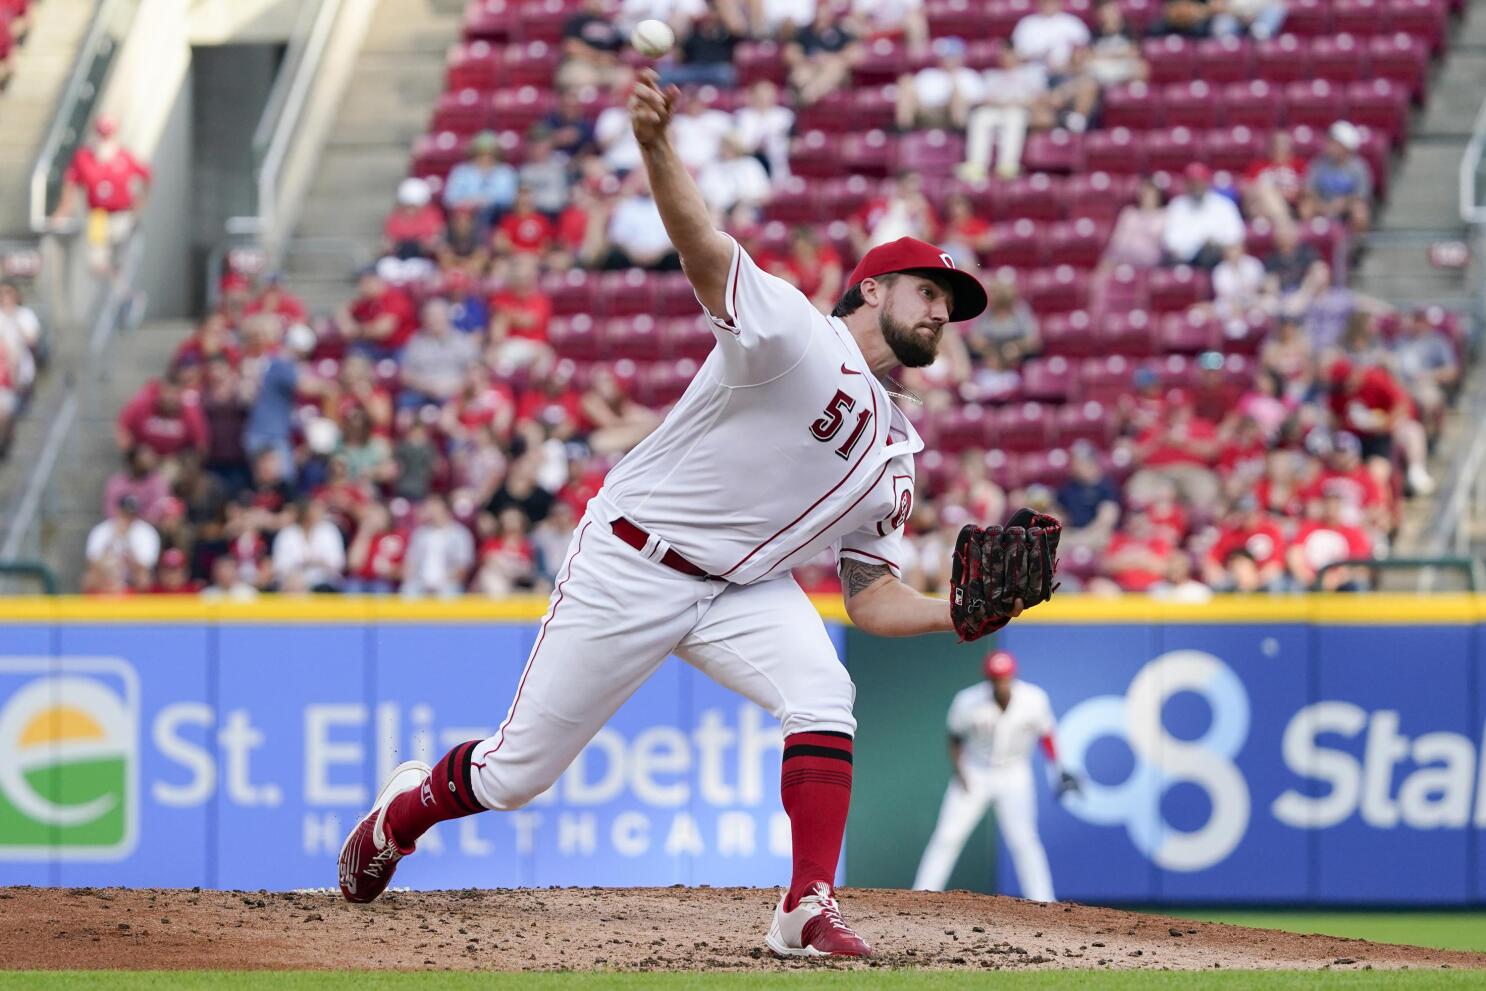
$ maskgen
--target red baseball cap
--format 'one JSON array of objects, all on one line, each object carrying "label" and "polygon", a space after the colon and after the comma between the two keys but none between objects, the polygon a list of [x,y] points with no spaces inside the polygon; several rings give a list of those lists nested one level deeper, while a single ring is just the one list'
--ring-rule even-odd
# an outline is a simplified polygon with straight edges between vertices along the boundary
[{"label": "red baseball cap", "polygon": [[1213,177],[1212,170],[1202,162],[1192,162],[1186,166],[1183,174],[1187,181],[1194,182],[1210,183]]},{"label": "red baseball cap", "polygon": [[1013,654],[1005,650],[994,650],[985,657],[983,665],[984,674],[987,679],[1001,678],[1014,676],[1017,671],[1017,663]]},{"label": "red baseball cap", "polygon": [[910,236],[905,236],[875,247],[865,254],[853,271],[848,281],[848,289],[859,285],[863,280],[900,272],[947,277],[952,287],[955,304],[948,318],[952,322],[970,319],[978,315],[987,307],[987,293],[976,277],[957,268],[951,255],[928,243]]}]

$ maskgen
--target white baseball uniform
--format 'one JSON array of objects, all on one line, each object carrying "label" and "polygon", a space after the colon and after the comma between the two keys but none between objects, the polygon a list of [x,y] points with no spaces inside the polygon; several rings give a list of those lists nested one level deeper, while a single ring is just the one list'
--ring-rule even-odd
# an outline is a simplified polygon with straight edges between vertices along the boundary
[{"label": "white baseball uniform", "polygon": [[[486,808],[515,809],[548,788],[625,700],[673,653],[762,706],[782,722],[785,735],[805,731],[854,732],[854,689],[819,616],[789,571],[824,550],[899,571],[901,529],[911,510],[915,454],[924,444],[875,377],[842,320],[821,315],[795,287],[761,270],[735,242],[726,289],[726,313],[709,315],[718,343],[664,423],[613,469],[578,525],[510,710],[496,734],[474,748],[472,788]],[[643,552],[617,537],[610,524],[622,518],[648,535]],[[662,562],[672,551],[709,576],[691,577]]]},{"label": "white baseball uniform", "polygon": [[958,692],[953,701],[947,719],[949,733],[962,741],[960,768],[966,785],[953,777],[945,794],[934,833],[924,851],[914,883],[914,889],[942,891],[969,836],[990,806],[994,805],[998,828],[1011,854],[1023,896],[1036,901],[1054,901],[1050,869],[1036,827],[1036,800],[1031,767],[1033,751],[1041,738],[1054,732],[1055,721],[1047,694],[1040,687],[1019,680],[1013,681],[1007,707],[1003,710],[995,700],[992,684],[986,680]]}]

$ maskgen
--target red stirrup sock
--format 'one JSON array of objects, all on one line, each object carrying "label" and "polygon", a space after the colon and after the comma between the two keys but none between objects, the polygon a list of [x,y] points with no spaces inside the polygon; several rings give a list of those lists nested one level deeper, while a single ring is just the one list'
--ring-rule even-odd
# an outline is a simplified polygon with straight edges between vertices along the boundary
[{"label": "red stirrup sock", "polygon": [[784,906],[786,911],[792,910],[802,896],[809,893],[813,884],[822,881],[833,887],[849,808],[852,782],[852,737],[844,733],[821,731],[791,734],[784,739],[781,790],[783,806],[791,821],[793,868],[791,884]]},{"label": "red stirrup sock", "polygon": [[455,746],[434,765],[430,778],[422,787],[398,795],[388,806],[385,823],[388,832],[401,849],[410,850],[421,836],[436,823],[486,811],[473,794],[471,782],[471,761],[473,750],[482,741],[472,740]]}]

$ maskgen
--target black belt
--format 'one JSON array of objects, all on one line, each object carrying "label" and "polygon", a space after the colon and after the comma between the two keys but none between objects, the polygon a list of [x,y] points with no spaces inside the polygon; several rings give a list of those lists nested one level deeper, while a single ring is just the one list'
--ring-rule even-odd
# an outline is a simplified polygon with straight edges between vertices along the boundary
[{"label": "black belt", "polygon": [[[651,538],[650,534],[626,518],[620,517],[610,523],[612,533],[622,541],[638,551],[644,552]],[[688,560],[674,549],[668,549],[660,560],[661,564],[689,577],[708,579],[715,577]]]}]

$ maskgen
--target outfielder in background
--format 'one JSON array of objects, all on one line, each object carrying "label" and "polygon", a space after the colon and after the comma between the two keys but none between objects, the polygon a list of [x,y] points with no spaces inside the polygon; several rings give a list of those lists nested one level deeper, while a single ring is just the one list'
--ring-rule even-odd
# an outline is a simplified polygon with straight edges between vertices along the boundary
[{"label": "outfielder in background", "polygon": [[832,317],[824,316],[795,287],[761,270],[735,240],[713,228],[704,200],[666,133],[679,90],[659,88],[654,72],[645,70],[629,98],[631,121],[661,219],[716,336],[715,347],[663,424],[612,469],[577,528],[507,716],[493,737],[457,745],[432,768],[416,760],[401,764],[344,845],[339,864],[342,893],[351,901],[370,901],[384,890],[397,863],[435,823],[481,812],[518,809],[550,787],[600,728],[672,653],[766,709],[783,723],[782,801],[791,825],[793,872],[765,940],[775,954],[866,956],[871,949],[843,920],[833,890],[851,792],[855,689],[815,608],[791,575],[791,568],[830,548],[839,561],[847,613],[859,628],[878,635],[905,636],[951,630],[973,640],[1051,595],[1058,523],[1026,512],[1017,528],[966,526],[957,544],[951,602],[923,596],[899,580],[902,527],[912,511],[915,454],[925,446],[881,379],[898,366],[925,366],[934,360],[947,323],[976,317],[987,304],[983,286],[932,245],[908,237],[873,249],[859,263]]},{"label": "outfielder in background", "polygon": [[1010,852],[1023,896],[1036,901],[1055,900],[1048,860],[1037,830],[1035,792],[1032,769],[1033,750],[1039,742],[1054,770],[1056,797],[1080,790],[1077,777],[1056,765],[1055,720],[1047,693],[1038,686],[1016,679],[1017,665],[1011,652],[996,649],[984,661],[985,680],[957,692],[948,713],[949,752],[953,773],[943,800],[935,830],[924,851],[914,883],[914,889],[942,891],[967,840],[988,809],[994,806],[997,826]]}]

